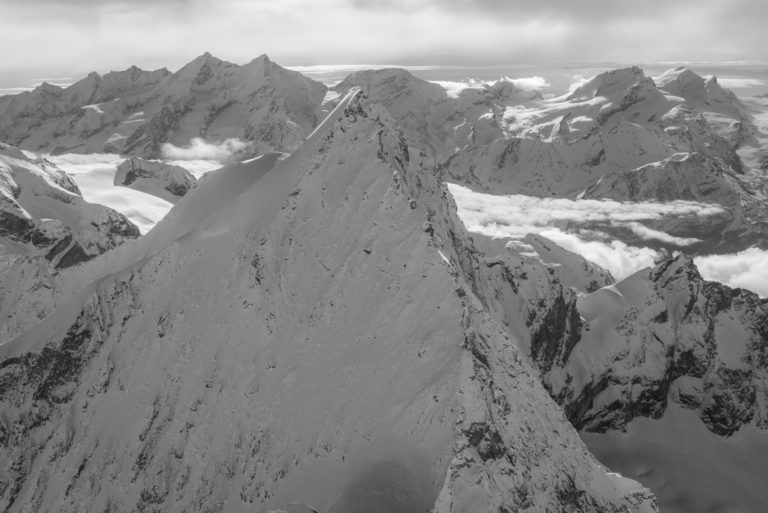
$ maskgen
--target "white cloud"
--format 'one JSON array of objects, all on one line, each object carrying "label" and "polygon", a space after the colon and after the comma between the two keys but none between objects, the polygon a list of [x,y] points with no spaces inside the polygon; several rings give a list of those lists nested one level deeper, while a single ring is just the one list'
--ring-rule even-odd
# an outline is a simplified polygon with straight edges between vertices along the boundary
[{"label": "white cloud", "polygon": [[544,78],[540,76],[529,76],[531,77],[513,78],[506,77],[507,80],[515,84],[517,88],[527,91],[538,91],[551,86],[551,84]]},{"label": "white cloud", "polygon": [[209,143],[200,138],[193,138],[187,147],[179,147],[169,143],[163,143],[161,150],[164,158],[171,160],[194,161],[207,160],[211,160],[223,163],[233,155],[246,149],[251,144],[233,137],[217,143]]},{"label": "white cloud", "polygon": [[115,154],[64,154],[53,156],[44,156],[49,160],[71,175],[78,186],[84,199],[89,202],[101,204],[119,211],[136,224],[142,233],[146,233],[165,216],[173,205],[157,197],[124,187],[116,187],[113,183],[116,168],[125,158]]},{"label": "white cloud", "polygon": [[720,85],[727,88],[735,89],[744,88],[759,87],[768,85],[768,81],[758,79],[750,78],[728,77],[717,77],[717,80]]},{"label": "white cloud", "polygon": [[569,86],[567,94],[570,94],[580,87],[585,84],[594,77],[588,77],[581,74],[575,74],[571,76],[571,83]]},{"label": "white cloud", "polygon": [[753,247],[734,254],[701,256],[695,258],[695,262],[700,272],[705,279],[724,283],[732,287],[744,288],[757,293],[763,297],[768,297],[768,251]]},{"label": "white cloud", "polygon": [[505,196],[476,193],[465,187],[449,183],[449,189],[457,202],[459,215],[469,231],[501,238],[520,238],[529,233],[538,233],[552,240],[566,249],[577,253],[609,270],[617,278],[622,278],[663,258],[665,254],[652,248],[631,246],[600,231],[579,229],[585,223],[603,223],[608,226],[625,226],[645,240],[660,240],[671,244],[688,245],[696,240],[680,238],[646,227],[640,222],[684,215],[707,216],[723,212],[721,206],[684,201],[665,203],[625,203],[607,200],[574,200],[558,198],[540,198],[518,195]]},{"label": "white cloud", "polygon": [[554,228],[539,232],[542,236],[546,237],[569,251],[576,253],[610,271],[616,279],[622,279],[643,268],[652,266],[666,255],[650,248],[631,246],[617,240],[604,241],[596,240],[586,240],[583,233],[576,234],[564,232],[559,229]]},{"label": "white cloud", "polygon": [[676,201],[664,203],[650,202],[634,203],[609,200],[573,200],[561,198],[541,198],[519,195],[495,195],[478,193],[457,184],[449,184],[449,188],[458,203],[465,224],[480,227],[496,226],[508,236],[521,236],[527,233],[536,233],[545,228],[569,222],[591,222],[624,223],[660,219],[666,216],[708,216],[722,213],[724,209],[720,205],[683,201]]},{"label": "white cloud", "polygon": [[684,238],[673,236],[664,232],[650,228],[638,222],[628,222],[626,223],[616,223],[617,226],[623,226],[628,228],[637,236],[644,240],[656,240],[664,243],[681,247],[688,246],[697,243],[702,241],[696,238]]},{"label": "white cloud", "polygon": [[472,79],[468,79],[464,81],[457,81],[435,80],[431,82],[439,85],[445,89],[449,97],[457,98],[462,91],[469,88],[481,88],[488,82],[482,82]]},{"label": "white cloud", "polygon": [[106,166],[116,166],[126,159],[116,154],[100,154],[96,153],[88,154],[79,154],[69,153],[71,154],[51,155],[41,155],[45,158],[63,169],[68,173],[74,175],[91,172],[93,169]]},{"label": "white cloud", "polygon": [[512,83],[519,89],[525,91],[538,91],[552,86],[544,77],[538,76],[530,76],[518,78],[503,77],[495,80],[479,80],[472,78],[466,78],[459,81],[437,80],[430,81],[441,86],[447,91],[449,97],[457,98],[464,89],[480,89],[491,86],[503,81]]}]

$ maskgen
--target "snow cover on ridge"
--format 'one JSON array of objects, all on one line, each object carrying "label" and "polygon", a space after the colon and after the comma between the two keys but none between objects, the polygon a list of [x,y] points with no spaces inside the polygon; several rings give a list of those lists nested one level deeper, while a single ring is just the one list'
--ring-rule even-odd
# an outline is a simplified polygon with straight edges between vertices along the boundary
[{"label": "snow cover on ridge", "polygon": [[[149,234],[71,272],[75,284],[96,278],[22,336],[0,347],[0,413],[10,439],[0,447],[3,459],[13,461],[0,496],[2,509],[57,509],[200,511],[214,509],[286,510],[295,501],[323,511],[342,511],[356,496],[380,506],[410,494],[410,504],[440,511],[656,511],[652,495],[632,481],[609,473],[593,459],[546,392],[512,336],[490,315],[484,293],[494,283],[458,220],[448,192],[424,156],[407,146],[390,115],[352,90],[292,156],[278,162],[275,155],[227,167],[203,179]],[[312,470],[325,485],[320,489],[304,486]],[[34,404],[34,419],[24,414]]]}]

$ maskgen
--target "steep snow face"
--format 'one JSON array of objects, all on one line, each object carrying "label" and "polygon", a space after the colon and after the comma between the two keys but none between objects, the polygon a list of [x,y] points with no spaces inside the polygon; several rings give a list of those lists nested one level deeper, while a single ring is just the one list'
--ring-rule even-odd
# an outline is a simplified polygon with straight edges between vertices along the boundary
[{"label": "steep snow face", "polygon": [[656,511],[653,496],[633,482],[608,473],[591,457],[522,356],[515,339],[501,327],[483,299],[493,283],[457,218],[449,193],[422,155],[410,149],[389,115],[352,92],[295,154],[280,162],[273,156],[225,169],[203,180],[144,238],[69,272],[97,278],[36,326],[0,349],[0,457],[12,463],[3,470],[0,504],[7,511],[45,510],[175,511],[314,510],[344,512],[359,498],[383,508],[396,504],[440,511]]},{"label": "steep snow face", "polygon": [[0,139],[29,150],[53,153],[72,152],[95,152],[120,153],[155,158],[161,156],[163,142],[185,147],[194,137],[216,142],[235,138],[251,144],[244,152],[256,154],[271,151],[287,151],[295,149],[318,122],[319,109],[326,90],[325,86],[299,74],[282,68],[263,55],[242,66],[219,60],[209,54],[204,54],[172,74],[165,70],[150,72],[133,68],[101,77],[94,73],[65,89],[48,86],[18,95],[0,104]]},{"label": "steep snow face", "polygon": [[4,255],[19,255],[44,256],[52,268],[67,267],[87,260],[139,235],[138,229],[121,214],[104,206],[88,203],[83,200],[77,187],[69,176],[50,162],[43,159],[31,160],[16,148],[0,144],[0,246]]},{"label": "steep snow face", "polygon": [[197,182],[194,176],[188,171],[182,167],[159,162],[132,157],[118,165],[114,179],[114,185],[127,187],[156,196],[171,203],[177,203]]}]

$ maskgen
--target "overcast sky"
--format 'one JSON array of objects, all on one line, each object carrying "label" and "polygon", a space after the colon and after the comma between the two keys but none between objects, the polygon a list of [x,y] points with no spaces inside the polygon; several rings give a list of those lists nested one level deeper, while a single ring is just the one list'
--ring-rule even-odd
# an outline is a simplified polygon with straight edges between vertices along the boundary
[{"label": "overcast sky", "polygon": [[361,63],[489,65],[494,64],[529,63],[764,60],[767,43],[768,0],[759,0],[234,0],[0,0],[0,85],[10,86],[9,81],[38,76],[48,78],[77,76],[93,69],[102,72],[137,65],[146,68],[168,67],[174,69],[205,51],[240,64],[264,52],[282,65]]}]

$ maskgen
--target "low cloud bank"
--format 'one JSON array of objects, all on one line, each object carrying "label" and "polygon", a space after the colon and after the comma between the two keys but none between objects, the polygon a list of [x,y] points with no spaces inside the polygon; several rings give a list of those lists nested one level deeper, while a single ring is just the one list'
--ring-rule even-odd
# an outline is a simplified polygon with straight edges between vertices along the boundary
[{"label": "low cloud bank", "polygon": [[681,247],[688,246],[702,241],[696,238],[687,238],[677,237],[648,227],[638,222],[629,222],[627,223],[620,223],[619,226],[623,226],[630,229],[633,233],[642,239],[647,241],[656,240],[664,243]]},{"label": "low cloud bank", "polygon": [[125,158],[115,154],[65,154],[45,157],[72,176],[86,201],[107,206],[122,213],[138,227],[142,234],[146,233],[165,216],[173,205],[157,197],[124,187],[116,187],[113,183],[116,168]]},{"label": "low cloud bank", "polygon": [[618,280],[638,270],[652,265],[666,256],[664,252],[649,248],[629,245],[598,230],[582,229],[586,224],[603,223],[609,226],[627,228],[643,240],[655,240],[683,247],[699,241],[695,239],[681,238],[645,226],[642,222],[677,216],[706,216],[718,214],[724,210],[718,205],[681,201],[666,203],[645,202],[641,203],[627,203],[608,200],[574,200],[558,198],[540,198],[518,195],[503,196],[478,193],[460,185],[448,184],[449,189],[457,202],[459,215],[469,231],[501,238],[521,238],[530,233],[541,234],[566,249],[577,253],[609,270]]},{"label": "low cloud bank", "polygon": [[538,76],[531,76],[518,78],[503,77],[497,80],[478,80],[469,78],[461,81],[442,81],[436,80],[431,82],[439,85],[445,89],[449,97],[457,98],[464,89],[481,89],[485,87],[494,85],[500,82],[508,82],[513,84],[519,89],[526,91],[539,91],[552,86],[544,77]]},{"label": "low cloud bank", "polygon": [[768,251],[753,247],[734,254],[701,256],[693,259],[703,277],[708,280],[721,282],[735,288],[743,288],[753,291],[763,297],[768,297]]},{"label": "low cloud bank", "polygon": [[562,247],[572,252],[576,253],[610,271],[616,280],[625,278],[640,269],[652,266],[665,257],[663,253],[650,248],[632,246],[616,239],[606,240],[588,240],[589,233],[581,232],[573,233],[554,228],[538,232],[543,236],[551,240]]},{"label": "low cloud bank", "polygon": [[768,83],[764,80],[751,78],[729,77],[717,77],[717,80],[720,85],[727,88],[736,89],[756,87],[766,86]]},{"label": "low cloud bank", "polygon": [[182,147],[176,146],[170,143],[164,143],[161,148],[162,154],[164,158],[169,160],[190,161],[197,161],[210,160],[222,163],[226,161],[235,154],[241,152],[251,144],[233,137],[217,143],[209,143],[200,138],[193,138],[186,147]]},{"label": "low cloud bank", "polygon": [[[720,205],[683,201],[677,201],[664,203],[652,202],[633,203],[608,200],[574,200],[559,198],[541,198],[519,195],[496,195],[477,193],[465,187],[449,183],[449,188],[458,203],[465,224],[493,231],[499,236],[519,237],[529,233],[539,233],[544,229],[570,222],[582,223],[593,222],[611,223],[616,226],[627,226],[643,238],[660,240],[665,237],[670,241],[678,238],[646,227],[638,228],[639,221],[657,220],[667,216],[709,216],[724,213],[723,209]],[[692,243],[687,239],[679,239],[687,243]]]}]

